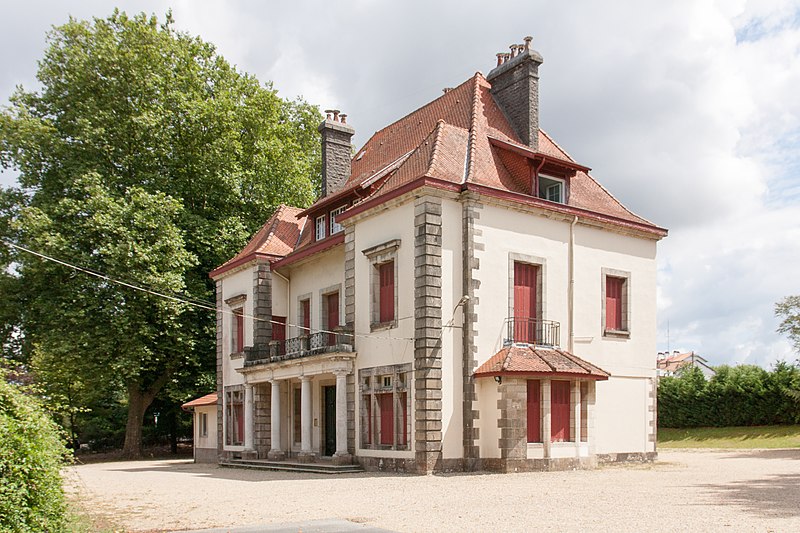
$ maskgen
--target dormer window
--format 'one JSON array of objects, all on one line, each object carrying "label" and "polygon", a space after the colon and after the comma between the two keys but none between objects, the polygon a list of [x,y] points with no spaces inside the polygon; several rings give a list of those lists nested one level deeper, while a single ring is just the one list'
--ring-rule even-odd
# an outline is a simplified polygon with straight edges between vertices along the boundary
[{"label": "dormer window", "polygon": [[347,208],[347,206],[340,206],[330,212],[330,235],[333,235],[342,231],[343,231],[343,226],[336,222],[336,216],[344,212]]},{"label": "dormer window", "polygon": [[539,187],[538,194],[539,198],[558,203],[565,203],[565,181],[562,179],[544,175],[539,175],[538,180]]},{"label": "dormer window", "polygon": [[319,241],[324,239],[326,235],[326,216],[322,215],[315,219],[315,240]]}]

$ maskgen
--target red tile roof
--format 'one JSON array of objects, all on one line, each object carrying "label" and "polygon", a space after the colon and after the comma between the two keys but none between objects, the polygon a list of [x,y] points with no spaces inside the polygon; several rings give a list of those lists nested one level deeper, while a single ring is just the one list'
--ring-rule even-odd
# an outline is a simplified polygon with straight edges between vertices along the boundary
[{"label": "red tile roof", "polygon": [[215,393],[211,393],[183,404],[181,409],[186,409],[200,406],[204,406],[217,404],[218,400],[218,396],[216,392]]},{"label": "red tile roof", "polygon": [[610,374],[596,366],[570,353],[560,349],[552,349],[537,347],[512,345],[503,348],[475,371],[474,376],[479,377],[510,375],[525,375],[547,377],[568,376],[596,380],[607,380]]},{"label": "red tile roof", "polygon": [[[531,196],[530,158],[549,156],[548,164],[576,171],[569,179],[569,196],[566,206],[608,217],[611,223],[623,222],[645,227],[662,236],[667,232],[631,212],[590,176],[589,169],[578,164],[544,132],[540,130],[538,152],[534,152],[520,141],[490,93],[491,85],[480,72],[473,77],[424,106],[374,134],[353,158],[351,176],[340,191],[319,200],[307,212],[330,202],[331,198],[363,191],[365,182],[374,183],[378,177],[384,181],[369,193],[368,201],[379,197],[423,177],[434,178],[455,184],[474,184],[500,192]],[[536,203],[539,207],[562,210],[565,206],[544,201]],[[516,153],[507,147],[520,148]]]},{"label": "red tile roof", "polygon": [[286,205],[280,205],[269,219],[238,254],[210,273],[214,277],[237,265],[242,264],[256,257],[261,256],[274,260],[286,256],[297,247],[301,232],[307,220],[305,216],[298,217],[302,209]]}]

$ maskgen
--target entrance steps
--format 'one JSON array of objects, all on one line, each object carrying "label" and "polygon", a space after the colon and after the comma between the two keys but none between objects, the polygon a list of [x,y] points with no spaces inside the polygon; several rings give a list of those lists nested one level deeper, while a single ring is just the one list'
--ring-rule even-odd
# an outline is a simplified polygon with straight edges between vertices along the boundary
[{"label": "entrance steps", "polygon": [[287,461],[275,461],[255,459],[224,459],[219,462],[220,467],[257,469],[264,470],[308,473],[325,474],[336,474],[359,473],[364,471],[362,467],[358,464],[342,465],[336,465],[331,462],[323,460],[319,460],[316,462],[306,463]]}]

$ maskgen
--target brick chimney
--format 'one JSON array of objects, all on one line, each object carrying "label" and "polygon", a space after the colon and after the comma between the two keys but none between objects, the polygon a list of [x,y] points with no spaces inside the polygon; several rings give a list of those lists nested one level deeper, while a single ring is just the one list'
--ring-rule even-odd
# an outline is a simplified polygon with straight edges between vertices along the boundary
[{"label": "brick chimney", "polygon": [[341,114],[339,110],[326,110],[326,119],[317,127],[322,137],[322,197],[337,192],[351,175],[351,139],[355,132],[354,128],[346,123],[347,115]]},{"label": "brick chimney", "polygon": [[520,139],[533,150],[538,150],[539,117],[538,98],[538,68],[543,62],[542,56],[530,47],[533,37],[524,37],[524,44],[510,45],[510,53],[497,53],[497,66],[488,74],[487,79],[492,84],[491,93]]}]

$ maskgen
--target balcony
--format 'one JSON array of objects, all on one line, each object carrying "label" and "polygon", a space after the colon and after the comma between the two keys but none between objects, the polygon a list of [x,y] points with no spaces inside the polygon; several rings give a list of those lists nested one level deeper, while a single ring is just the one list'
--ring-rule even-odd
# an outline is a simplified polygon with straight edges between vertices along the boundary
[{"label": "balcony", "polygon": [[560,346],[560,323],[556,321],[527,318],[510,317],[506,319],[504,325],[505,335],[503,341],[503,346],[508,346],[514,344],[525,344],[535,347],[546,347],[550,348]]},{"label": "balcony", "polygon": [[246,347],[244,366],[249,366],[286,361],[327,353],[353,352],[353,338],[352,331],[340,328],[333,333],[325,332],[316,332],[284,340],[274,340],[269,342],[268,346],[264,348],[256,347]]}]

